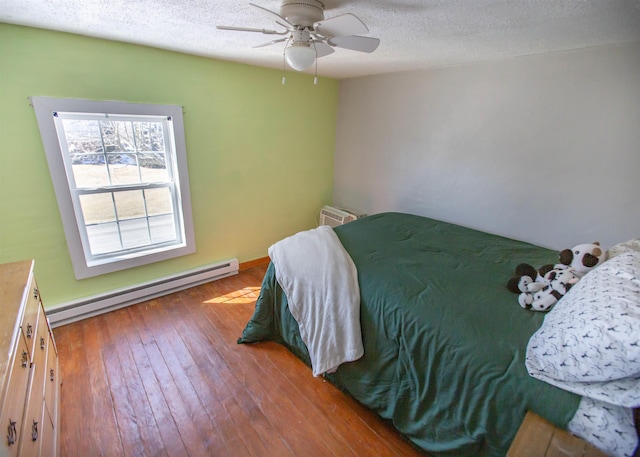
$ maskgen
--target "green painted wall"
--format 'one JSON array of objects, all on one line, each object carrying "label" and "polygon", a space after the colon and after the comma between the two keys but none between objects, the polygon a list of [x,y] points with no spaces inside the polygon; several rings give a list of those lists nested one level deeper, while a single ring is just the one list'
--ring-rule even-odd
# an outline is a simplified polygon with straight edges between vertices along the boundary
[{"label": "green painted wall", "polygon": [[[314,226],[319,208],[331,201],[333,181],[333,159],[338,90],[338,80],[321,79],[315,87],[311,76],[288,72],[286,86],[281,85],[282,72],[128,44],[0,23],[0,263],[35,258],[36,274],[47,307],[235,257],[242,262],[266,256],[268,246],[281,238]],[[191,191],[197,250],[195,254],[155,264],[78,281],[74,276],[35,115],[27,100],[33,95],[183,105]]]}]

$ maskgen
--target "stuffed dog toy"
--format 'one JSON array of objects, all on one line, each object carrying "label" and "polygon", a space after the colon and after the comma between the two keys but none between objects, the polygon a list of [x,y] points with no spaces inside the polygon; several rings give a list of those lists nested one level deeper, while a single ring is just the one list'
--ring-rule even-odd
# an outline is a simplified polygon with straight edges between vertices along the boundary
[{"label": "stuffed dog toy", "polygon": [[560,263],[554,265],[550,264],[544,265],[537,270],[529,264],[521,263],[516,267],[514,276],[507,281],[507,287],[511,292],[519,294],[518,301],[522,308],[538,311],[547,311],[583,276],[606,260],[607,254],[600,246],[599,242],[575,245],[572,249],[566,249],[560,252],[559,257]]},{"label": "stuffed dog toy", "polygon": [[600,247],[600,242],[595,242],[593,243],[579,244],[570,249],[566,249],[560,252],[559,259],[560,259],[560,263],[573,270],[573,272],[579,279],[587,273],[605,261],[607,256],[605,251]]},{"label": "stuffed dog toy", "polygon": [[541,281],[528,284],[529,291],[520,293],[518,300],[521,307],[535,311],[547,311],[559,301],[579,279],[570,268],[555,268],[550,270],[546,273]]}]

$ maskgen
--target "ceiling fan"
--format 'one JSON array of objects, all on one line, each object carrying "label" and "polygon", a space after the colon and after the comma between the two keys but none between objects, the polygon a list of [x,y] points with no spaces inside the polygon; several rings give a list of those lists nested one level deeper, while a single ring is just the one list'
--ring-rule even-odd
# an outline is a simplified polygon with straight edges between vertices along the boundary
[{"label": "ceiling fan", "polygon": [[284,56],[290,67],[299,71],[305,70],[313,65],[317,58],[326,56],[334,52],[334,46],[357,51],[370,53],[376,50],[380,42],[377,38],[360,36],[369,32],[367,26],[355,15],[348,13],[325,19],[324,14],[324,6],[319,0],[282,0],[279,14],[255,4],[249,3],[253,7],[263,13],[284,30],[261,29],[218,25],[218,29],[226,30],[255,32],[271,35],[281,35],[282,37],[254,47],[262,47],[285,42]]}]

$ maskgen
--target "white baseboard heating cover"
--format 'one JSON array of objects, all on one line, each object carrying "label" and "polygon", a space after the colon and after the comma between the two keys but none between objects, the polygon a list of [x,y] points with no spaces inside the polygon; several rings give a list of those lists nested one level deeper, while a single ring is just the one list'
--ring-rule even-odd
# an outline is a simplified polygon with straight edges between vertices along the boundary
[{"label": "white baseboard heating cover", "polygon": [[232,259],[227,261],[169,276],[148,282],[66,303],[47,308],[47,315],[53,328],[128,306],[165,295],[199,285],[208,282],[237,274],[239,270],[239,264],[237,259]]}]

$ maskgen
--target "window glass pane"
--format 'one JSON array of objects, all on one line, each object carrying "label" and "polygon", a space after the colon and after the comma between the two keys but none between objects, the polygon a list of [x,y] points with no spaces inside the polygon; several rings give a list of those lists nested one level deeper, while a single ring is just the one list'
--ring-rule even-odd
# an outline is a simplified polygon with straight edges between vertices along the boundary
[{"label": "window glass pane", "polygon": [[147,212],[150,216],[155,215],[169,214],[173,213],[173,208],[170,188],[157,188],[144,190],[147,208]]},{"label": "window glass pane", "polygon": [[145,205],[142,190],[135,190],[131,191],[115,192],[114,197],[116,208],[117,216],[119,220],[135,218],[146,217]]},{"label": "window glass pane", "polygon": [[139,170],[137,164],[137,159],[135,154],[107,154],[107,159],[112,185],[121,185],[136,184],[140,183],[140,179]]},{"label": "window glass pane", "polygon": [[99,125],[99,121],[95,120],[85,120],[63,119],[62,123],[69,153],[73,154],[88,153],[104,153],[103,149]]},{"label": "window glass pane", "polygon": [[164,140],[163,125],[159,122],[133,122],[133,128],[135,136],[136,145],[136,149],[141,152],[164,151]]},{"label": "window glass pane", "polygon": [[139,155],[139,159],[141,178],[143,182],[165,182],[169,181],[169,177],[167,171],[165,155],[164,153],[143,153]]},{"label": "window glass pane", "polygon": [[146,217],[143,219],[138,219],[122,221],[120,223],[120,227],[123,246],[126,249],[134,248],[148,245],[150,243],[149,238],[149,230]]},{"label": "window glass pane", "polygon": [[130,152],[135,151],[135,146],[132,123],[128,121],[116,121],[106,120],[104,121],[100,121],[100,125],[103,137],[104,146],[106,152]]},{"label": "window glass pane", "polygon": [[116,222],[116,216],[111,192],[101,194],[94,194],[80,195],[79,197],[85,224],[89,225],[107,222]]},{"label": "window glass pane", "polygon": [[106,224],[92,225],[86,227],[87,236],[89,241],[91,253],[93,255],[101,254],[121,250],[121,245],[118,230],[118,225],[115,223],[108,223]]},{"label": "window glass pane", "polygon": [[55,188],[76,277],[84,278],[192,253],[195,248],[186,163],[182,107],[175,105],[149,105],[120,102],[31,97]]},{"label": "window glass pane", "polygon": [[176,236],[174,219],[172,215],[165,215],[161,216],[149,217],[149,224],[152,243],[158,243],[176,240]]},{"label": "window glass pane", "polygon": [[71,166],[75,182],[76,188],[92,188],[110,185],[109,174],[105,162],[105,157],[101,154],[71,154],[72,165]]}]

